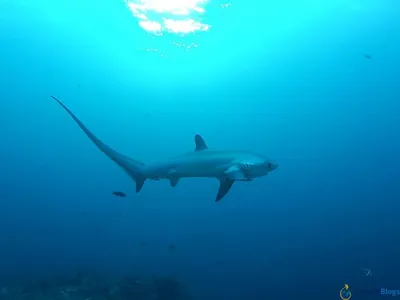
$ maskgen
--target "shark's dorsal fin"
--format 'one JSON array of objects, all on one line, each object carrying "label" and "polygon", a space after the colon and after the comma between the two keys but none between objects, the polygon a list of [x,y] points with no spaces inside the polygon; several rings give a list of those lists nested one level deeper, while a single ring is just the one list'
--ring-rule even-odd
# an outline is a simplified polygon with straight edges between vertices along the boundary
[{"label": "shark's dorsal fin", "polygon": [[203,138],[198,134],[196,134],[195,137],[195,151],[202,151],[208,149],[208,148]]}]

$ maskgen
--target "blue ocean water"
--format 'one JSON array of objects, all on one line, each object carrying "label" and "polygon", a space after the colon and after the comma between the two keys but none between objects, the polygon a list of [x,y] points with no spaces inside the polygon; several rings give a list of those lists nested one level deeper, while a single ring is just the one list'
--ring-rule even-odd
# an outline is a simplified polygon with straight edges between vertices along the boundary
[{"label": "blue ocean water", "polygon": [[[210,299],[340,299],[339,292],[347,283],[352,291],[352,299],[382,299],[381,289],[400,290],[399,257],[400,141],[400,3],[394,0],[278,1],[126,1],[120,0],[88,1],[43,1],[2,0],[0,4],[0,196],[0,299],[17,299],[10,295],[9,281],[21,286],[27,281],[83,272],[112,277],[126,276],[174,276],[194,299]],[[167,181],[146,181],[141,193],[135,194],[135,183],[113,162],[97,149],[51,97],[59,97],[103,142],[131,157],[149,164],[194,149],[193,134],[200,133],[211,148],[247,150],[265,154],[279,164],[279,168],[268,176],[249,182],[236,182],[228,195],[218,203],[214,202],[219,183],[212,179],[183,179],[173,189]],[[126,199],[112,196],[115,190],[126,192]]]}]

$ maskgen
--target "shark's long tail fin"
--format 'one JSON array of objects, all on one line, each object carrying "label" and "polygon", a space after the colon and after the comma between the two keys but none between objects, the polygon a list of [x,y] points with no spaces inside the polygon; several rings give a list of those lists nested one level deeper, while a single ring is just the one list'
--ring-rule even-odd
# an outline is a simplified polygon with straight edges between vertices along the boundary
[{"label": "shark's long tail fin", "polygon": [[105,154],[112,160],[120,166],[131,178],[135,180],[136,184],[136,192],[139,192],[141,190],[146,179],[145,172],[144,173],[145,166],[143,163],[139,162],[119,153],[104,143],[93,134],[62,102],[52,95],[51,97],[57,101],[72,118],[83,131],[96,146]]}]

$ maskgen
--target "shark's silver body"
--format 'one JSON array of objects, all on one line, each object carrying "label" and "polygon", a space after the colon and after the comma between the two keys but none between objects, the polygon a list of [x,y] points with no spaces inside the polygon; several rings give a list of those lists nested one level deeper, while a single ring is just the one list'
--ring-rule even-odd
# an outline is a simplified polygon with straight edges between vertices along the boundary
[{"label": "shark's silver body", "polygon": [[108,146],[101,141],[58,99],[52,96],[68,113],[91,140],[98,148],[121,167],[136,183],[136,191],[139,192],[142,188],[145,180],[158,180],[165,179],[169,180],[172,186],[175,187],[181,178],[217,178],[220,182],[220,187],[216,198],[216,202],[222,199],[228,192],[235,181],[250,181],[255,178],[264,176],[277,168],[277,165],[259,155],[241,151],[221,151],[208,149],[204,139],[199,135],[195,135],[195,150],[159,163],[147,165],[121,154]]}]

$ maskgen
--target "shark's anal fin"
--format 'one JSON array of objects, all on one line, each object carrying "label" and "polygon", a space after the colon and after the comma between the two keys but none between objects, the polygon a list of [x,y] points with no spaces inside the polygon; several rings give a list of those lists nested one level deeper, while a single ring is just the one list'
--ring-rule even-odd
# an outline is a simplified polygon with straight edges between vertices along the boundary
[{"label": "shark's anal fin", "polygon": [[198,134],[196,134],[195,137],[195,151],[202,151],[208,149],[208,148],[203,138]]},{"label": "shark's anal fin", "polygon": [[172,187],[174,187],[178,184],[179,180],[179,178],[173,177],[175,178],[170,178],[170,183]]},{"label": "shark's anal fin", "polygon": [[220,201],[224,196],[228,193],[232,186],[235,181],[236,180],[234,180],[227,178],[222,178],[224,179],[220,179],[220,185],[217,196],[216,197],[216,202]]}]

